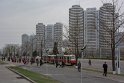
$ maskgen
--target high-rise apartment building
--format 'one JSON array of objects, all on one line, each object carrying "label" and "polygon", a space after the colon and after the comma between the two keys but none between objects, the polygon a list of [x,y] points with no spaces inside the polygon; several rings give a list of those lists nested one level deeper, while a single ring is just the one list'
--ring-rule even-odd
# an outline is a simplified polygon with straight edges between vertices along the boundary
[{"label": "high-rise apartment building", "polygon": [[25,55],[29,54],[30,43],[29,42],[30,37],[26,34],[23,34],[22,37],[22,43],[21,50],[21,54],[25,56]]},{"label": "high-rise apartment building", "polygon": [[83,8],[80,7],[80,5],[73,5],[72,8],[69,9],[69,36],[70,46],[75,54],[76,50],[75,52],[76,48],[78,51],[81,51],[82,47],[83,49],[84,43],[84,12]]},{"label": "high-rise apartment building", "polygon": [[56,22],[58,23],[54,24],[54,42],[57,42],[58,44],[58,50],[60,54],[62,51],[62,43],[63,37],[62,39],[63,35],[63,24],[61,23]]},{"label": "high-rise apartment building", "polygon": [[99,36],[98,32],[99,28],[99,19],[98,21],[99,17],[99,12],[100,11],[96,10],[96,8],[87,8],[84,13],[84,45],[86,45],[85,54],[85,55],[92,56],[96,56],[99,50]]},{"label": "high-rise apartment building", "polygon": [[23,34],[22,37],[22,44],[21,48],[22,54],[26,53],[31,56],[32,56],[32,53],[37,50],[37,40],[36,35],[31,35]]},{"label": "high-rise apartment building", "polygon": [[23,34],[22,37],[22,45],[23,45],[29,42],[29,36],[27,34]]},{"label": "high-rise apartment building", "polygon": [[105,5],[104,3],[102,7],[100,7],[99,14],[99,39],[100,51],[100,55],[104,56],[108,56],[111,55],[111,31],[113,27],[113,15],[112,17],[113,10],[112,12],[113,8],[113,5],[110,3],[105,3]]},{"label": "high-rise apartment building", "polygon": [[30,40],[29,38],[30,42],[31,54],[35,51],[37,50],[37,42],[36,35],[30,35]]},{"label": "high-rise apartment building", "polygon": [[46,26],[45,31],[45,48],[50,50],[53,49],[54,43],[54,25],[52,24],[50,24]]},{"label": "high-rise apartment building", "polygon": [[45,45],[45,25],[42,23],[38,23],[36,26],[36,31],[37,45],[37,51],[40,57],[41,54],[41,51],[44,49]]}]

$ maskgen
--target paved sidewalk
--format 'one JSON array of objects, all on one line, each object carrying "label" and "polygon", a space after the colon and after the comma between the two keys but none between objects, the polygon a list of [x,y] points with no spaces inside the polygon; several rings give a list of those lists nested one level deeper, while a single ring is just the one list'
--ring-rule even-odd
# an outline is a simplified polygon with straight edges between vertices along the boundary
[{"label": "paved sidewalk", "polygon": [[[104,62],[106,62],[108,65],[108,72],[111,72],[112,74],[112,60],[105,60],[95,59],[91,59],[92,65],[90,67],[89,63],[88,65],[89,59],[80,59],[82,63],[82,67],[86,69],[93,69],[98,71],[102,71],[103,70],[103,66],[102,68]],[[120,66],[121,74],[124,74],[124,61],[122,59],[120,62]]]},{"label": "paved sidewalk", "polygon": [[119,82],[124,83],[124,76],[115,75],[111,74],[108,74],[107,77],[103,76],[103,74],[99,72],[90,71],[84,70],[82,71],[89,74],[90,74],[90,75],[102,78],[108,79]]},{"label": "paved sidewalk", "polygon": [[[6,68],[7,65],[0,65],[0,83],[30,83],[30,82],[20,76],[12,72],[13,72]],[[8,64],[9,65],[9,64]]]},{"label": "paved sidewalk", "polygon": [[42,74],[47,75],[53,78],[54,79],[58,80],[64,83],[81,83],[81,78],[82,78],[82,82],[85,83],[124,83],[124,79],[123,79],[124,77],[120,77],[115,75],[110,75],[110,74],[106,77],[103,76],[102,73],[89,71],[84,71],[83,69],[82,73],[82,77],[81,76],[81,72],[78,72],[77,69],[73,68],[66,67],[62,68],[55,68],[55,66],[53,65],[47,65],[45,64],[40,67],[35,66],[37,65],[29,66],[31,65],[26,66],[22,66],[23,68],[29,70]]},{"label": "paved sidewalk", "polygon": [[[109,79],[109,80],[117,81],[117,83],[119,82],[119,83],[124,83],[124,79],[123,78],[124,78],[124,76],[117,76],[118,75],[108,74],[108,76],[107,77],[104,77],[102,74],[102,73],[99,72],[94,72],[94,71],[87,71],[87,70],[84,70],[82,71],[83,74],[87,74],[88,76],[92,76],[97,78]],[[32,66],[29,64],[27,66],[29,66],[29,69],[32,68],[36,67],[36,69],[34,69],[35,71],[38,69],[38,71],[40,73],[39,71],[41,71],[40,67],[37,68],[36,64],[33,64]],[[68,69],[68,70],[76,71],[77,69],[73,67],[66,67],[64,69]],[[12,62],[10,62],[11,65],[17,65],[18,67],[19,65],[24,65],[19,63],[12,63]],[[53,65],[49,65],[49,66],[51,68],[52,66],[54,67]],[[41,67],[42,68],[42,67],[47,67],[44,65]],[[26,64],[25,67],[26,67]],[[24,66],[23,67],[24,67]],[[43,68],[44,69],[44,68]]]}]

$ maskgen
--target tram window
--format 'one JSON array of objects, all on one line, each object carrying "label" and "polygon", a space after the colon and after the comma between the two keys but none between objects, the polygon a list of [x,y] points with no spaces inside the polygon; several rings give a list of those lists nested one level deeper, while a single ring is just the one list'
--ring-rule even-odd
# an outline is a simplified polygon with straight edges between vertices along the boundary
[{"label": "tram window", "polygon": [[75,56],[71,56],[71,59],[75,59]]}]

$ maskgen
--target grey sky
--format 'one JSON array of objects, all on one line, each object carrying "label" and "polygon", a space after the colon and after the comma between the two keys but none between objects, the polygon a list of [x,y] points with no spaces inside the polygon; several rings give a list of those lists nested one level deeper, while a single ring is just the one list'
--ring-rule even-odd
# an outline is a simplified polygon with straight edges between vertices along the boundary
[{"label": "grey sky", "polygon": [[[5,44],[12,43],[21,43],[21,35],[24,33],[28,34],[32,34],[35,33],[35,27],[38,22],[41,22],[45,24],[54,24],[56,22],[61,22],[65,24],[68,24],[68,10],[71,6],[75,4],[79,4],[78,1],[79,0],[0,0],[0,48],[4,46]],[[80,3],[81,7],[85,9],[91,7],[95,7],[99,8],[102,5],[101,0],[80,0]]]}]

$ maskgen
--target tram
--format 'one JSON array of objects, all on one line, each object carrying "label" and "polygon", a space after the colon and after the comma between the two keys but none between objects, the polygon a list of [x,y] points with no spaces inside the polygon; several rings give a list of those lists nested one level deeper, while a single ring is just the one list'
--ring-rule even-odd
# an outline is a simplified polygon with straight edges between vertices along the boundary
[{"label": "tram", "polygon": [[64,56],[60,55],[46,55],[42,56],[43,61],[47,63],[53,63],[53,64],[57,61],[59,63],[64,62],[66,66],[67,65],[75,65],[76,64],[76,60],[75,55],[62,55]]}]

